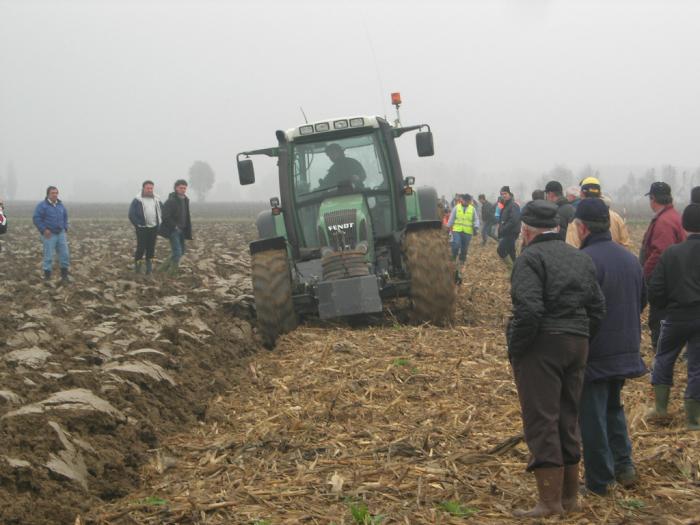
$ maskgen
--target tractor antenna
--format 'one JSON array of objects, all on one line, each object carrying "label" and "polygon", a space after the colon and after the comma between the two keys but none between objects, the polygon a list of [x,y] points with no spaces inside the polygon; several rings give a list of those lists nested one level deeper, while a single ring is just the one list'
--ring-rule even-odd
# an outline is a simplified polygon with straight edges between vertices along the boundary
[{"label": "tractor antenna", "polygon": [[308,125],[308,120],[306,115],[302,107],[300,106],[299,108],[304,118],[306,124],[307,123]]}]

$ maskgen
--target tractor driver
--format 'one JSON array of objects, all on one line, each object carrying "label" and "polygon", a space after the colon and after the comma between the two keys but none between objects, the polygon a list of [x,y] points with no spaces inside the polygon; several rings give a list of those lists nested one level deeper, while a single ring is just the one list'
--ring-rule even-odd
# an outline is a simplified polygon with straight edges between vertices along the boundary
[{"label": "tractor driver", "polygon": [[346,156],[342,147],[336,143],[331,143],[325,149],[325,153],[333,163],[325,177],[319,181],[319,187],[332,187],[345,184],[355,184],[361,186],[366,178],[366,173],[360,162],[355,159]]}]

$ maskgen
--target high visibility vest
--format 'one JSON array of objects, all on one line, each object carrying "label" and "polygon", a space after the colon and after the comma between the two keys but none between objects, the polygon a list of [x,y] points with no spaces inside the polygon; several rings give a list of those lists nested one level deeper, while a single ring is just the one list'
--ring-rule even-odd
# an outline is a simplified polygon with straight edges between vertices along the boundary
[{"label": "high visibility vest", "polygon": [[474,218],[475,210],[472,204],[465,209],[460,203],[456,207],[456,214],[454,223],[452,228],[454,232],[464,232],[470,235],[473,235]]}]

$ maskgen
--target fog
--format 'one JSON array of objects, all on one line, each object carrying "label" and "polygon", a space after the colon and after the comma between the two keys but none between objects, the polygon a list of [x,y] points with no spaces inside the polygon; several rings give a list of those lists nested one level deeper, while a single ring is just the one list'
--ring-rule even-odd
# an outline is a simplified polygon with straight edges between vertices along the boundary
[{"label": "fog", "polygon": [[389,95],[393,90],[403,93],[402,124],[429,123],[435,135],[436,156],[418,159],[412,136],[400,138],[404,171],[443,194],[496,192],[503,183],[527,192],[556,165],[565,165],[576,177],[587,164],[600,174],[604,190],[619,187],[630,174],[670,165],[687,174],[685,184],[700,183],[700,65],[700,2],[495,0],[483,1],[240,1],[62,1],[0,0],[0,178],[14,170],[16,181],[15,199],[41,199],[48,184],[58,186],[65,201],[126,201],[136,194],[143,179],[155,179],[159,194],[167,194],[176,178],[186,177],[190,166],[199,159],[210,164],[217,178],[208,200],[265,199],[278,193],[274,162],[256,158],[257,184],[240,187],[234,160],[239,151],[276,145],[274,131],[303,124],[302,108],[311,120],[363,113],[395,118]]}]

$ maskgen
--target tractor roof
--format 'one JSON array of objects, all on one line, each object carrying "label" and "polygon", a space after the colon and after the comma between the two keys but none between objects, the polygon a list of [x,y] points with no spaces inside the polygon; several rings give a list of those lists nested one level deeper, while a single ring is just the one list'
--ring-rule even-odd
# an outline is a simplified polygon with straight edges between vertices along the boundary
[{"label": "tractor roof", "polygon": [[381,117],[373,116],[349,116],[322,120],[310,123],[303,124],[297,127],[288,129],[285,133],[287,140],[291,142],[298,138],[324,133],[331,131],[337,131],[345,129],[360,128],[378,128]]}]

